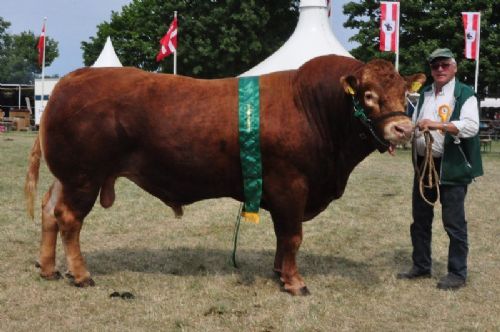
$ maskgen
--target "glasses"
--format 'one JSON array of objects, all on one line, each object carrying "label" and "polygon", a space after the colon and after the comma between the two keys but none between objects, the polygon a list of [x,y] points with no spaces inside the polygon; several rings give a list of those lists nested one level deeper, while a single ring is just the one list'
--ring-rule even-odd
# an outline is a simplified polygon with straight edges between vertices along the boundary
[{"label": "glasses", "polygon": [[430,66],[432,70],[437,70],[441,67],[443,70],[447,70],[451,65],[451,63],[432,63]]}]

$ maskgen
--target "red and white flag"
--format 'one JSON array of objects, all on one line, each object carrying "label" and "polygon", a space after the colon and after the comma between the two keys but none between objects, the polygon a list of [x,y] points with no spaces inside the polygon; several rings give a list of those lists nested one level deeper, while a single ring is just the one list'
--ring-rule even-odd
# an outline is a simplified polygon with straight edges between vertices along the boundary
[{"label": "red and white flag", "polygon": [[381,4],[380,36],[380,51],[389,51],[396,52],[399,34],[399,2],[388,2],[382,1]]},{"label": "red and white flag", "polygon": [[164,36],[160,41],[161,47],[160,51],[157,55],[156,60],[159,62],[164,58],[175,52],[177,47],[177,18],[175,17],[170,26],[167,32]]},{"label": "red and white flag", "polygon": [[37,47],[38,51],[38,63],[41,67],[42,66],[44,58],[45,42],[45,22],[43,25],[41,34],[39,38]]},{"label": "red and white flag", "polygon": [[462,12],[462,17],[464,26],[465,44],[465,57],[469,59],[477,59],[478,55],[480,34],[480,12]]}]

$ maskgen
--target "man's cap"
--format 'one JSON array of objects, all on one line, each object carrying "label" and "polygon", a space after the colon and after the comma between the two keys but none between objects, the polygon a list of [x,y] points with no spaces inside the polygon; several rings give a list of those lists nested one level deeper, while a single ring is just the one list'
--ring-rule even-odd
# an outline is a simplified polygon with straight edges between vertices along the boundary
[{"label": "man's cap", "polygon": [[454,58],[454,56],[450,49],[446,48],[439,48],[435,50],[428,56],[428,59],[427,59],[429,63],[433,62],[435,59],[440,58]]}]

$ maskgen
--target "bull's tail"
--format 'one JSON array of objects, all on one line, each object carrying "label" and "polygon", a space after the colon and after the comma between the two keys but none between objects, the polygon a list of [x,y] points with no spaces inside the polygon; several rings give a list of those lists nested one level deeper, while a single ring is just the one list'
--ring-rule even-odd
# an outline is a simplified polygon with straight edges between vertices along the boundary
[{"label": "bull's tail", "polygon": [[40,162],[42,154],[39,136],[37,136],[30,153],[29,161],[29,165],[26,177],[25,186],[24,188],[27,206],[27,210],[32,219],[34,219],[34,205],[36,196],[37,186],[39,175]]}]

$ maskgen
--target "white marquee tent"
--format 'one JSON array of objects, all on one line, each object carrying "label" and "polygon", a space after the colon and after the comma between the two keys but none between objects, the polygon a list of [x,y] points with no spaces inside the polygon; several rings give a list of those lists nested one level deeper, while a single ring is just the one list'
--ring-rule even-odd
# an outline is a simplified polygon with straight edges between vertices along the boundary
[{"label": "white marquee tent", "polygon": [[109,36],[108,36],[105,44],[99,56],[92,66],[93,67],[122,67],[122,65],[117,55],[116,54],[110,38]]},{"label": "white marquee tent", "polygon": [[296,69],[309,60],[315,57],[328,54],[334,54],[352,57],[344,47],[342,46],[333,33],[329,21],[326,0],[301,0],[299,7],[300,14],[297,26],[291,37],[276,52],[256,66],[240,75],[243,76],[255,76],[277,71]]},{"label": "white marquee tent", "polygon": [[[41,79],[35,79],[35,103],[34,107],[35,111],[35,124],[39,125],[41,116],[52,91],[59,79],[55,78],[50,79],[44,78],[43,83]],[[108,36],[105,44],[98,58],[92,66],[93,67],[122,67],[122,65],[114,50],[110,37]],[[43,90],[43,96],[41,95]]]}]

